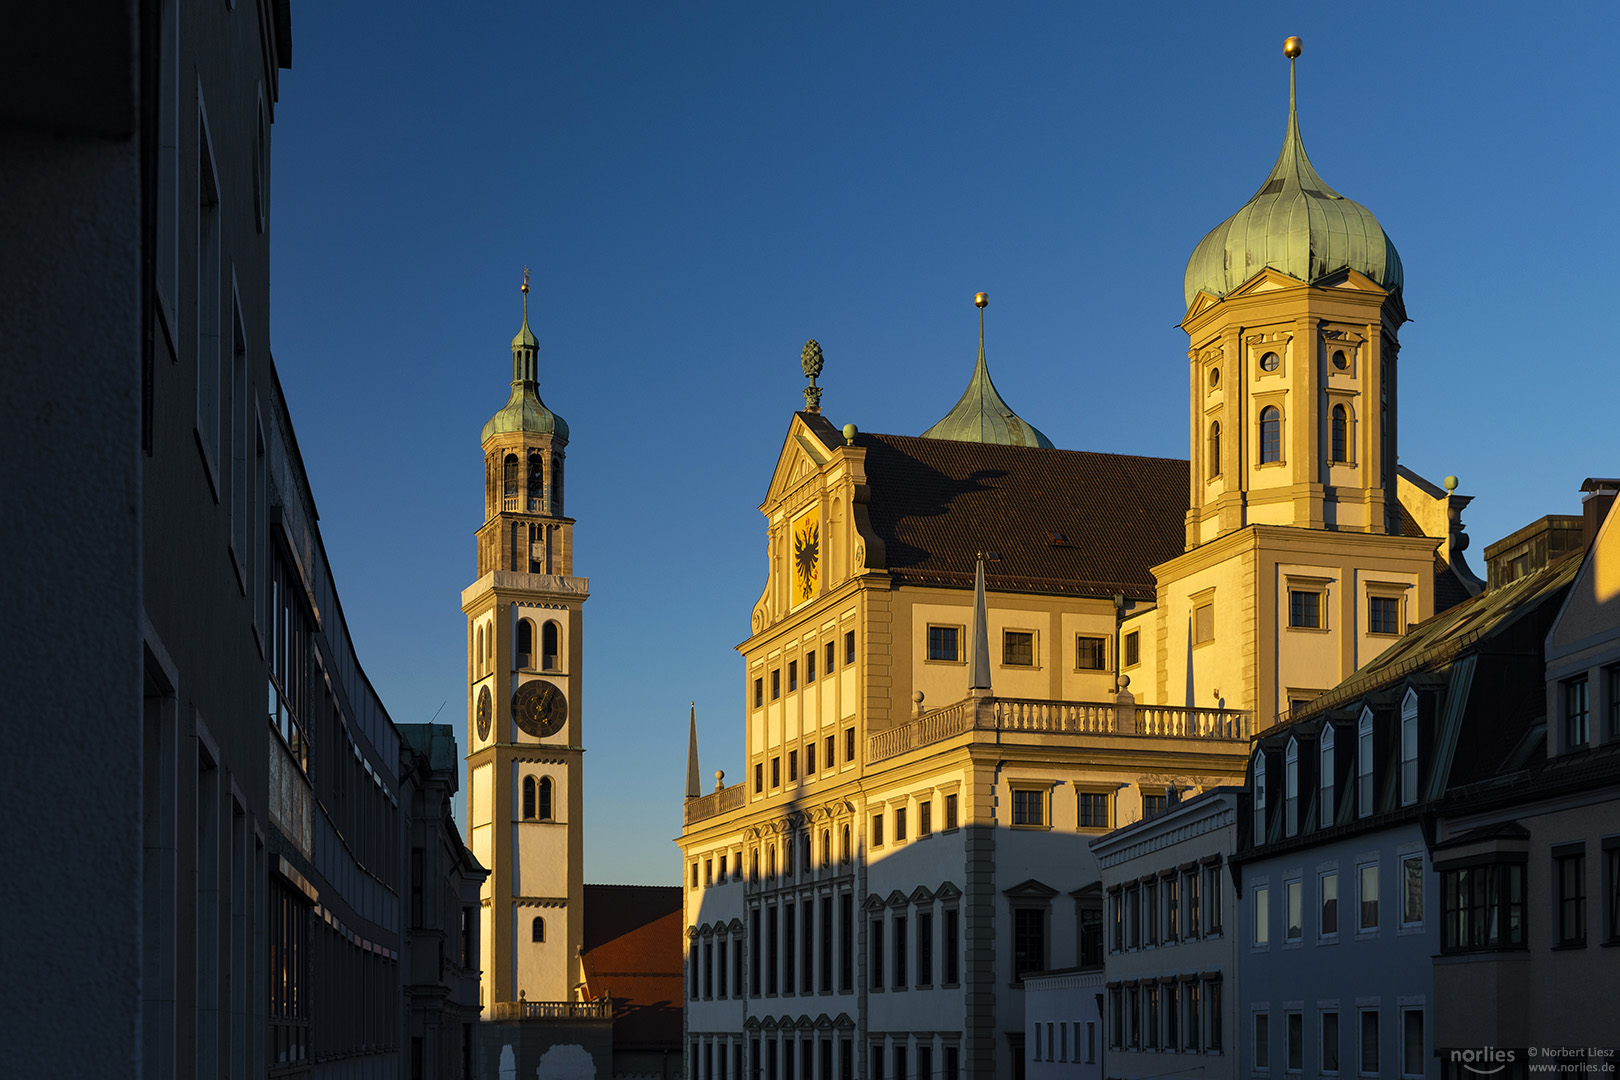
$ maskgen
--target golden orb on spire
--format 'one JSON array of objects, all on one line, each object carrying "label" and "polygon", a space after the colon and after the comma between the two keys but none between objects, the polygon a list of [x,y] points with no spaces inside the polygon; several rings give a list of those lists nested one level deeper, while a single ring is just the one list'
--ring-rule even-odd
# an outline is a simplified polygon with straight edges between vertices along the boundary
[{"label": "golden orb on spire", "polygon": [[1296,36],[1290,36],[1285,40],[1284,47],[1285,55],[1291,60],[1296,58],[1302,54],[1302,40]]},{"label": "golden orb on spire", "polygon": [[986,307],[988,303],[988,294],[985,292],[978,292],[974,298],[974,305],[981,309]]},{"label": "golden orb on spire", "polygon": [[523,273],[523,279],[521,287],[521,292],[527,294],[530,290],[529,280],[530,276],[530,269],[525,265]]}]

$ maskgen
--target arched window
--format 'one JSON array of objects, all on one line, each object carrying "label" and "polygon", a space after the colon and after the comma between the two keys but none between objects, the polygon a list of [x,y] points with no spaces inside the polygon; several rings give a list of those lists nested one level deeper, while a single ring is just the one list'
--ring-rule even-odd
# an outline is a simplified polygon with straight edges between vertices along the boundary
[{"label": "arched window", "polygon": [[556,621],[547,621],[542,628],[541,651],[541,662],[542,670],[551,671],[560,670],[560,627]]},{"label": "arched window", "polygon": [[1209,429],[1207,450],[1208,466],[1208,476],[1212,479],[1221,475],[1221,433],[1219,421],[1212,421]]},{"label": "arched window", "polygon": [[1298,835],[1299,782],[1299,758],[1297,741],[1291,737],[1287,745],[1285,756],[1285,816],[1284,827],[1286,836]]},{"label": "arched window", "polygon": [[526,776],[523,781],[522,788],[522,818],[527,821],[536,818],[536,783],[534,777]]},{"label": "arched window", "polygon": [[773,880],[776,876],[776,848],[774,844],[768,847],[767,852],[767,877]]},{"label": "arched window", "polygon": [[1264,844],[1266,833],[1266,775],[1264,752],[1256,752],[1253,761],[1253,790],[1252,794],[1253,812],[1253,842],[1257,845]]},{"label": "arched window", "polygon": [[516,455],[508,454],[504,456],[503,469],[503,486],[504,508],[509,511],[518,510],[517,499],[519,495],[521,476],[521,465]]},{"label": "arched window", "polygon": [[1336,812],[1334,793],[1334,729],[1330,723],[1323,723],[1320,739],[1320,796],[1319,823],[1322,828],[1327,828],[1335,822]]},{"label": "arched window", "polygon": [[533,918],[531,928],[531,941],[538,943],[544,942],[544,923],[543,918],[537,916]]},{"label": "arched window", "polygon": [[822,837],[822,851],[821,866],[824,870],[830,868],[832,852],[831,845],[831,834],[830,830],[823,830]]},{"label": "arched window", "polygon": [[518,622],[516,647],[517,657],[517,666],[525,670],[533,667],[533,640],[534,634],[532,620],[523,619]]},{"label": "arched window", "polygon": [[534,451],[529,454],[528,461],[527,494],[528,510],[535,513],[544,512],[544,458],[540,452]]},{"label": "arched window", "polygon": [[805,872],[809,872],[813,868],[812,855],[812,838],[811,834],[808,830],[803,834],[802,841],[802,865]]},{"label": "arched window", "polygon": [[476,644],[475,671],[481,674],[483,669],[484,656],[485,652],[484,635],[484,630],[481,625],[476,628]]},{"label": "arched window", "polygon": [[1333,406],[1331,417],[1331,455],[1330,460],[1334,462],[1345,462],[1347,458],[1347,410],[1343,404]]},{"label": "arched window", "polygon": [[1267,406],[1260,412],[1260,463],[1276,462],[1281,460],[1281,425],[1280,410],[1274,406]]},{"label": "arched window", "polygon": [[842,835],[842,861],[847,864],[851,858],[851,831],[850,826],[846,824],[843,828]]},{"label": "arched window", "polygon": [[553,453],[551,457],[551,513],[560,516],[563,511],[563,461],[559,454]]},{"label": "arched window", "polygon": [[760,879],[760,853],[758,848],[752,849],[751,876],[751,881],[757,884]]},{"label": "arched window", "polygon": [[553,780],[549,777],[542,777],[539,782],[538,791],[539,798],[538,815],[539,820],[549,821],[553,819]]}]

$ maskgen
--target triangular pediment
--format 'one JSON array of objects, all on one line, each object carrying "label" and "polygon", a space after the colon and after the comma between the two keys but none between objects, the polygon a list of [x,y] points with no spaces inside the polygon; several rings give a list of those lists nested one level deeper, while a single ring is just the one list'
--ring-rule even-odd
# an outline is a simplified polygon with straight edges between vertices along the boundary
[{"label": "triangular pediment", "polygon": [[906,906],[908,902],[907,895],[896,888],[889,896],[887,902],[888,906],[898,908],[902,908]]},{"label": "triangular pediment", "polygon": [[836,449],[844,443],[842,438],[835,438],[830,425],[818,416],[812,416],[818,425],[814,428],[805,418],[809,414],[795,413],[786,436],[763,503],[760,508],[762,512],[779,501],[783,496],[816,474],[831,460]]},{"label": "triangular pediment", "polygon": [[1029,879],[1003,890],[1005,896],[1016,898],[1049,899],[1058,895],[1058,890],[1035,879]]},{"label": "triangular pediment", "polygon": [[1220,298],[1204,290],[1200,290],[1195,296],[1184,317],[1183,322],[1193,318],[1214,307],[1220,302]]},{"label": "triangular pediment", "polygon": [[936,899],[944,901],[959,899],[962,894],[961,890],[954,883],[947,881],[940,885],[934,893]]},{"label": "triangular pediment", "polygon": [[1233,298],[1283,289],[1297,288],[1307,283],[1271,267],[1264,267],[1229,293],[1227,298]]},{"label": "triangular pediment", "polygon": [[919,905],[929,904],[933,901],[934,897],[927,887],[919,885],[913,892],[909,898],[911,903]]},{"label": "triangular pediment", "polygon": [[870,912],[874,912],[881,911],[885,906],[885,902],[883,898],[874,893],[868,895],[862,906],[863,910]]}]

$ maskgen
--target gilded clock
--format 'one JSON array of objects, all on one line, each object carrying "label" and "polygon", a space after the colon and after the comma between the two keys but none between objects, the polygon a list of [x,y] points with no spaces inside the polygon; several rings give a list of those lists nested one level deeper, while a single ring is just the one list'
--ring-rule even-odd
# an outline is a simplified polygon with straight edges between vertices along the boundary
[{"label": "gilded clock", "polygon": [[526,733],[536,737],[546,737],[554,734],[561,729],[568,717],[568,704],[564,695],[554,684],[540,680],[523,683],[514,694],[512,700],[513,717],[520,729]]},{"label": "gilded clock", "polygon": [[490,733],[493,709],[492,697],[489,688],[486,686],[480,689],[477,703],[476,714],[477,733],[480,740],[488,740]]}]

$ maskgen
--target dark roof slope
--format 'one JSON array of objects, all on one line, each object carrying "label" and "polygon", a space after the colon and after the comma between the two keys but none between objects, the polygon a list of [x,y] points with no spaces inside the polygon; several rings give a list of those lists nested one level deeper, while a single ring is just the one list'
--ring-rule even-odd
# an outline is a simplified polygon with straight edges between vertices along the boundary
[{"label": "dark roof slope", "polygon": [[614,1014],[614,1043],[616,1047],[679,1049],[681,1044],[684,977],[680,886],[584,885],[583,967],[589,997],[611,996]]},{"label": "dark roof slope", "polygon": [[1187,462],[1182,460],[861,433],[855,445],[865,448],[871,524],[886,546],[888,570],[899,580],[971,588],[976,555],[980,550],[999,552],[1000,562],[986,564],[986,586],[994,590],[1153,598],[1156,590],[1151,568],[1184,552],[1189,483]]}]

